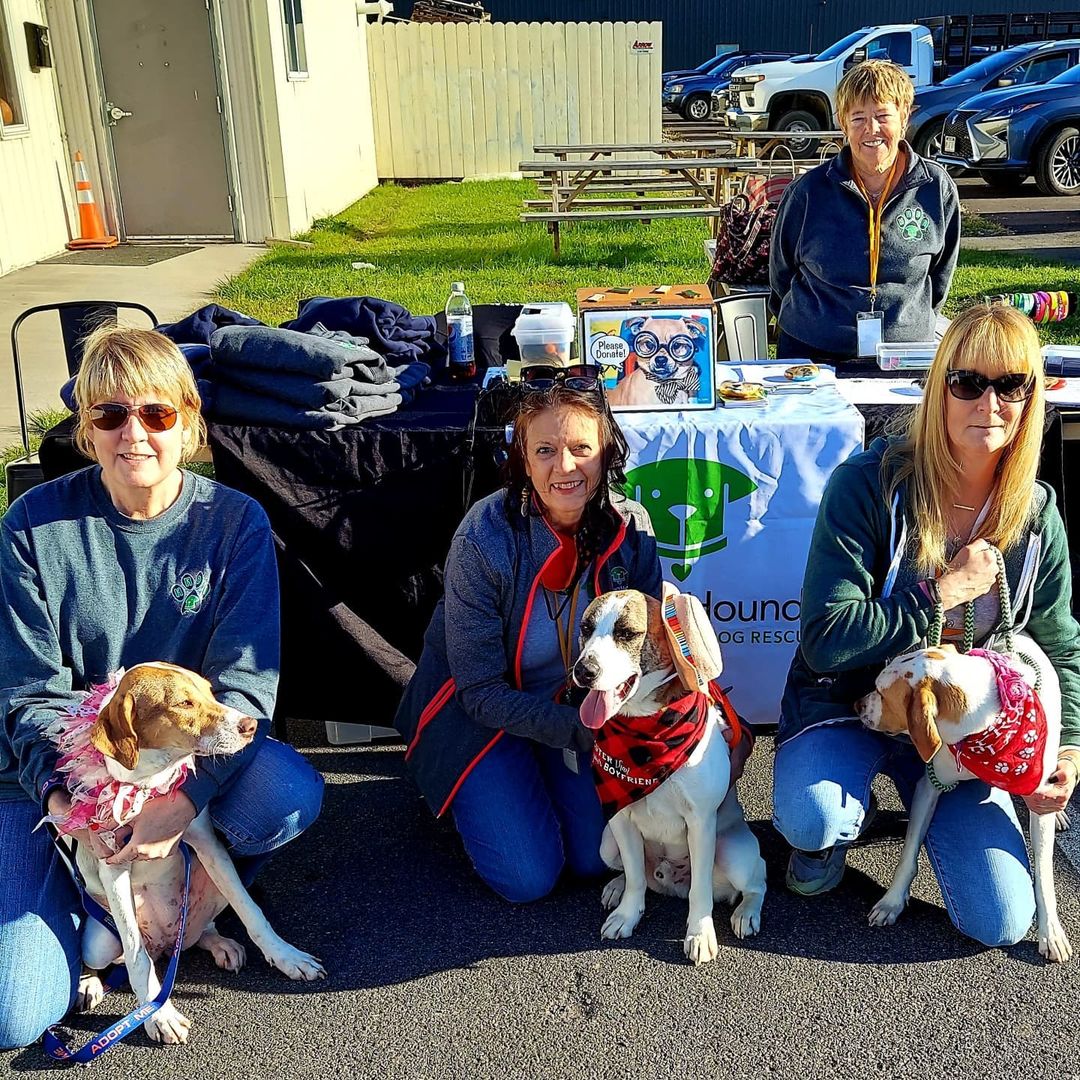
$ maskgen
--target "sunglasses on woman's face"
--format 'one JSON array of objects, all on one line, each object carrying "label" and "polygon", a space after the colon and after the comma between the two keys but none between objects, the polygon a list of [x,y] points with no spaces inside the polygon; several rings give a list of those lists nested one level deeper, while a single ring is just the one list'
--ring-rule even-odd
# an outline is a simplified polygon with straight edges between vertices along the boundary
[{"label": "sunglasses on woman's face", "polygon": [[523,387],[534,390],[547,390],[560,383],[570,390],[585,391],[595,391],[601,387],[601,369],[598,365],[588,364],[578,364],[562,367],[556,367],[548,365],[535,365],[523,367],[521,371],[521,383]]},{"label": "sunglasses on woman's face", "polygon": [[158,433],[173,428],[177,418],[177,410],[169,405],[157,403],[129,406],[117,403],[103,403],[90,408],[89,413],[91,422],[96,429],[107,431],[116,430],[125,424],[129,415],[133,413],[137,415],[142,426],[148,431]]},{"label": "sunglasses on woman's face", "polygon": [[1034,391],[1034,376],[1023,373],[1011,373],[991,379],[976,371],[964,370],[949,370],[946,375],[946,383],[952,395],[959,400],[972,401],[980,399],[988,388],[992,387],[999,400],[1011,403],[1027,400]]}]

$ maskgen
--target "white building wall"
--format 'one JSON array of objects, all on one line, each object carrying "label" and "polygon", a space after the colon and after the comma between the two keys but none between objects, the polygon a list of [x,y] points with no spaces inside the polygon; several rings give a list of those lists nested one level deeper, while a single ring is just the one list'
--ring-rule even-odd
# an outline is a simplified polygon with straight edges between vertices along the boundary
[{"label": "white building wall", "polygon": [[24,21],[47,24],[43,0],[0,0],[3,16],[0,32],[6,27],[22,100],[25,125],[0,129],[0,275],[58,252],[77,230],[72,181],[57,100],[54,69],[30,72],[23,26]]},{"label": "white building wall", "polygon": [[338,212],[371,190],[378,182],[368,69],[366,30],[350,0],[323,0],[304,4],[308,72],[305,78],[288,75],[281,0],[267,0],[269,38],[277,101],[277,111],[289,228],[292,234],[306,230],[314,219]]}]

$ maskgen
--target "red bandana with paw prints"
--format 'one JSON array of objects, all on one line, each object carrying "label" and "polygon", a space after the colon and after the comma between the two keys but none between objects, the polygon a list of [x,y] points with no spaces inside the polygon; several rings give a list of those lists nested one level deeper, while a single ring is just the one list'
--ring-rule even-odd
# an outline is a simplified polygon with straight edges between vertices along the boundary
[{"label": "red bandana with paw prints", "polygon": [[956,763],[990,785],[1016,795],[1027,796],[1034,792],[1042,782],[1043,760],[1047,737],[1046,715],[1037,693],[1004,655],[987,650],[971,649],[967,655],[982,657],[993,665],[1001,709],[998,718],[987,730],[967,737],[951,747]]}]

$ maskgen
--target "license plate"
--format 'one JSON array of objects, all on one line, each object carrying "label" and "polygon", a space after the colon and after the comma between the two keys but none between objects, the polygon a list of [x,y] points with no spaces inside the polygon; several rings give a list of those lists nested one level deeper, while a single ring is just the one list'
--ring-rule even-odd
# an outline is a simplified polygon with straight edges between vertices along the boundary
[{"label": "license plate", "polygon": [[953,136],[944,136],[943,148],[946,153],[954,153],[956,149],[956,138]]}]

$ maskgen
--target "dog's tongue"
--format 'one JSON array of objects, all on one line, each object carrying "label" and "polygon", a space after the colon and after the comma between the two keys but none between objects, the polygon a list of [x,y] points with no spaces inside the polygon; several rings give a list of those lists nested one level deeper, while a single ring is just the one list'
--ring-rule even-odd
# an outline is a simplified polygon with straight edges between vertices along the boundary
[{"label": "dog's tongue", "polygon": [[580,707],[579,712],[582,723],[587,727],[595,730],[600,729],[613,716],[617,713],[619,707],[616,692],[612,690],[602,691],[592,690],[587,695]]}]

